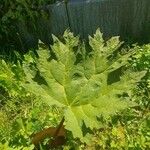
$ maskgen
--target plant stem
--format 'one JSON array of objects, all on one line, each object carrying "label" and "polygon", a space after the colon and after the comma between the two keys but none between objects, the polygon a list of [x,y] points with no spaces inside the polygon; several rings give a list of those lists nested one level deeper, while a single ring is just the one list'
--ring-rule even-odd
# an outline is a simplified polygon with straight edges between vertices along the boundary
[{"label": "plant stem", "polygon": [[62,127],[65,120],[64,117],[63,117],[60,123],[57,128],[56,132],[54,133],[53,137],[56,138],[59,132]]},{"label": "plant stem", "polygon": [[[49,140],[48,148],[49,146],[49,148],[52,147],[50,148],[55,147],[59,146],[58,141],[59,139],[60,141],[58,134],[59,136],[59,133],[63,126],[64,121],[65,121],[64,117],[63,117],[55,132],[53,136],[53,140]],[[65,143],[61,140],[64,140],[64,138],[60,140],[62,141],[61,144],[62,146],[62,143]],[[64,135],[63,137],[65,137]]]},{"label": "plant stem", "polygon": [[60,123],[57,128],[51,127],[50,127],[39,132],[33,135],[31,136],[33,136],[32,141],[32,142],[36,147],[44,138],[45,140],[45,138],[50,136],[54,138],[54,140],[55,140],[57,136],[61,136],[63,135],[59,135],[59,134],[64,122],[64,117],[63,117]]}]

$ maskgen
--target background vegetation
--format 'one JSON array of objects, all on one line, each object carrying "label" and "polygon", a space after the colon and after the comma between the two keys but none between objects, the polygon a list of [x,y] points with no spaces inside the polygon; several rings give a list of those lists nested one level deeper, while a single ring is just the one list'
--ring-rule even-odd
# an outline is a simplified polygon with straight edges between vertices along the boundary
[{"label": "background vegetation", "polygon": [[[1,59],[0,80],[1,89],[0,116],[0,139],[1,143],[0,145],[0,149],[17,149],[15,150],[24,149],[35,149],[31,142],[31,135],[47,127],[54,126],[54,127],[58,125],[61,115],[60,110],[54,107],[50,107],[32,95],[28,94],[25,90],[21,88],[20,84],[24,78],[24,74],[20,63],[18,58],[18,63],[7,61],[7,64]],[[89,136],[89,140],[85,143],[81,142],[80,140],[74,139],[70,133],[67,133],[67,141],[63,148],[64,149],[85,149],[89,150],[102,149],[140,149],[149,149],[150,139],[150,104],[149,106],[150,99],[149,95],[150,87],[149,79],[150,63],[149,59],[150,53],[150,46],[149,44],[141,46],[136,45],[133,49],[137,52],[128,59],[133,69],[141,71],[143,70],[148,71],[144,78],[140,81],[139,85],[134,89],[134,93],[132,97],[132,101],[135,101],[139,105],[133,108],[129,108],[119,113],[112,117],[103,120],[104,127],[97,130],[93,130]],[[47,141],[43,141],[41,148],[46,149],[46,145]],[[127,50],[131,48],[126,48]]]},{"label": "background vegetation", "polygon": [[[28,45],[31,43],[23,43],[24,39],[22,39],[22,34],[26,34],[26,37],[29,38],[28,34],[32,34],[36,37],[34,38],[38,38],[39,34],[38,20],[41,18],[49,19],[49,14],[46,9],[45,6],[53,3],[57,1],[55,0],[7,0],[1,0],[0,5],[0,43],[1,53],[4,51],[10,53],[12,52],[10,51],[17,50],[21,52],[21,53],[25,52],[28,48],[37,47],[37,45]],[[21,25],[24,29],[19,28]],[[27,39],[30,40],[32,39]]]},{"label": "background vegetation", "polygon": [[[26,50],[18,32],[17,26],[19,22],[25,22],[28,31],[38,34],[36,23],[38,17],[48,17],[46,12],[41,11],[41,7],[47,4],[53,3],[56,1],[40,0],[1,0],[0,5],[0,52],[1,56],[0,63],[0,150],[30,150],[34,149],[34,145],[31,142],[31,135],[45,128],[52,126],[56,127],[58,125],[61,115],[60,110],[54,107],[50,107],[41,101],[37,100],[35,96],[27,93],[20,85],[22,80],[24,80],[24,74],[22,70],[22,61],[24,57],[18,53],[14,53],[17,49],[20,53],[24,53]],[[129,108],[113,116],[103,120],[105,127],[92,131],[86,144],[77,139],[73,138],[70,132],[67,133],[67,142],[63,147],[57,148],[67,150],[71,149],[80,150],[96,150],[102,149],[106,150],[113,149],[118,150],[122,149],[141,150],[150,150],[150,44],[140,45],[136,44],[136,45],[125,46],[127,51],[134,48],[136,52],[128,61],[129,61],[133,69],[137,71],[148,71],[144,78],[139,82],[138,86],[134,89],[134,93],[131,100],[134,101],[139,105],[133,108]],[[46,147],[47,139],[41,143],[40,149],[47,149]],[[32,21],[32,25],[28,23]],[[30,31],[31,27],[33,31]]]}]

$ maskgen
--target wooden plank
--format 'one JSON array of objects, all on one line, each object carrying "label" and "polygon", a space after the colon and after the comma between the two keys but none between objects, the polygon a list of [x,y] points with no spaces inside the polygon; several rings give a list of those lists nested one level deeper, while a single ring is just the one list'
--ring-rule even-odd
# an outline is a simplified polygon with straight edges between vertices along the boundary
[{"label": "wooden plank", "polygon": [[74,1],[76,0],[71,0],[68,4],[68,10],[69,18],[71,29],[74,33],[78,34],[83,38],[87,38],[88,34],[93,34],[98,27],[100,27],[102,32],[104,33],[105,37],[108,37],[116,35],[127,36],[132,36],[137,38],[141,36],[141,34],[143,31],[143,25],[147,22],[146,18],[146,14],[150,14],[150,10],[149,13],[148,12],[148,10],[150,6],[150,1],[148,0],[80,0]]},{"label": "wooden plank", "polygon": [[136,39],[141,38],[142,38],[142,32],[144,32],[144,23],[145,25],[147,21],[146,17],[147,11],[149,14],[150,12],[150,11],[148,12],[148,7],[146,6],[150,6],[150,1],[148,0],[136,0],[128,1],[130,0],[126,1],[122,6],[120,13],[121,25],[121,29],[119,35],[127,37],[131,37]]},{"label": "wooden plank", "polygon": [[62,2],[58,2],[58,3],[46,6],[46,7],[42,9],[44,10],[48,10],[49,18],[45,19],[43,18],[39,18],[37,25],[39,28],[39,33],[41,34],[38,34],[39,39],[40,39],[45,43],[51,43],[52,41],[52,34],[57,35],[55,36],[59,36],[63,35],[64,31],[69,27],[68,24],[68,19],[67,15],[66,8],[65,4]]},{"label": "wooden plank", "polygon": [[[148,36],[148,33],[150,37],[150,1],[148,0],[143,0],[143,1],[141,0],[137,1],[139,0],[135,0],[133,5],[134,7],[133,15],[132,28],[132,35],[136,38],[144,38],[144,36]],[[148,32],[149,29],[149,34]],[[145,35],[142,34],[144,33]]]},{"label": "wooden plank", "polygon": [[63,34],[65,30],[69,27],[67,14],[66,9],[65,3],[61,2],[59,3],[54,4],[50,6],[49,5],[49,10],[50,18],[49,18],[51,22],[51,33],[56,35],[59,36]]},{"label": "wooden plank", "polygon": [[88,35],[93,35],[98,27],[104,34],[104,38],[108,38],[112,36],[118,35],[124,38],[145,39],[146,41],[150,40],[150,0],[69,0],[66,7],[65,2],[60,2],[52,5],[46,6],[44,9],[48,10],[49,14],[49,18],[45,21],[43,18],[39,18],[37,22],[37,29],[36,33],[28,30],[24,25],[19,27],[19,31],[22,41],[24,47],[32,47],[32,45],[37,46],[37,39],[41,39],[44,43],[51,43],[52,39],[50,38],[52,33],[53,34],[60,37],[66,29],[70,27],[71,31],[75,33],[75,36],[79,34],[82,39],[87,39]]}]

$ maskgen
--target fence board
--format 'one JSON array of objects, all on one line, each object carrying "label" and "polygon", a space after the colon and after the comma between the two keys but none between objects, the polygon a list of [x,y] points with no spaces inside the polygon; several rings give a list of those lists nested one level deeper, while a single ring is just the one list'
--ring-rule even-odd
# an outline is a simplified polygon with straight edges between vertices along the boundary
[{"label": "fence board", "polygon": [[[87,39],[88,35],[92,35],[96,30],[99,27],[104,34],[106,38],[113,36],[118,35],[124,38],[132,37],[134,39],[146,39],[148,42],[150,39],[150,0],[69,0],[67,6],[64,2],[60,2],[46,7],[49,12],[50,16],[48,20],[44,20],[41,18],[39,18],[39,22],[37,24],[38,29],[38,33],[28,32],[26,37],[24,37],[26,31],[21,31],[27,29],[20,27],[20,34],[24,44],[30,43],[28,47],[33,44],[36,45],[38,38],[42,40],[46,43],[50,43],[49,37],[53,34],[57,36],[62,35],[64,31],[68,28],[77,35],[79,34],[82,39]],[[29,40],[25,41],[28,37]]]},{"label": "fence board", "polygon": [[55,34],[56,35],[62,35],[64,31],[65,30],[69,27],[67,14],[66,9],[65,3],[60,3],[62,2],[55,4],[54,4],[48,7],[50,15],[50,18],[49,18],[51,22],[51,33]]},{"label": "fence board", "polygon": [[137,38],[139,38],[144,30],[144,26],[148,21],[149,23],[150,19],[146,17],[146,13],[150,14],[149,8],[150,4],[150,0],[82,0],[79,2],[74,1],[76,0],[70,0],[72,1],[68,3],[68,11],[71,29],[71,30],[77,34],[80,34],[82,38],[86,38],[88,34],[93,34],[98,27],[100,27],[105,36],[107,37],[115,35],[127,36],[131,36]]}]

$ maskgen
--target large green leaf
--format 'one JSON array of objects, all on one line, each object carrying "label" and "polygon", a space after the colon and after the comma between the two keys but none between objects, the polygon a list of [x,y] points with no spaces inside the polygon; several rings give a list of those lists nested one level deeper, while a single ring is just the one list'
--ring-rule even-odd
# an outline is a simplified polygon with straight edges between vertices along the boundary
[{"label": "large green leaf", "polygon": [[[88,54],[85,50],[85,44],[81,44],[78,37],[74,37],[73,34],[67,31],[65,33],[63,43],[57,37],[53,36],[54,43],[51,48],[55,55],[57,59],[51,59],[49,51],[45,49],[38,50],[39,57],[35,59],[36,69],[31,67],[31,63],[24,62],[24,65],[23,65],[26,76],[27,82],[22,85],[32,93],[39,97],[49,105],[55,105],[63,108],[63,112],[65,119],[65,125],[66,129],[72,131],[74,137],[82,138],[83,135],[82,130],[83,123],[89,128],[99,128],[100,124],[98,118],[102,115],[106,117],[112,114],[116,113],[116,111],[124,109],[131,105],[130,98],[130,93],[136,82],[138,82],[145,73],[143,72],[138,72],[134,73],[128,70],[124,74],[120,73],[118,81],[108,84],[108,76],[114,71],[128,64],[128,57],[132,54],[130,53],[123,55],[118,53],[115,57],[114,55],[121,44],[118,39],[118,37],[114,37],[105,43],[99,30],[98,29],[94,37],[89,37],[89,43],[91,47],[92,51]],[[39,78],[41,78],[46,82],[40,83],[35,78],[37,71],[39,74]],[[82,60],[78,62],[77,55],[78,54],[82,55]],[[127,96],[122,96],[125,92]]]}]

